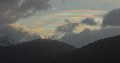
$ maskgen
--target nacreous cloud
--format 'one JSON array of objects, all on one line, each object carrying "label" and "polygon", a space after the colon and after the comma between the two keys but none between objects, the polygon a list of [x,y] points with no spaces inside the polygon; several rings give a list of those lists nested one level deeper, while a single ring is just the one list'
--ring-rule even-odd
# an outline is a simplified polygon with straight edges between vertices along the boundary
[{"label": "nacreous cloud", "polygon": [[36,11],[42,10],[46,10],[50,7],[49,0],[0,0],[0,25],[5,24],[13,23],[14,22],[21,18],[26,17],[33,15]]}]

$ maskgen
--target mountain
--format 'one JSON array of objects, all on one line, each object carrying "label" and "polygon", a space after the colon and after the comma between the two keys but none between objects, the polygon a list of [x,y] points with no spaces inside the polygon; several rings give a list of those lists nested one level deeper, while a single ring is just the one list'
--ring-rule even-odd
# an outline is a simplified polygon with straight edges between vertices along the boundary
[{"label": "mountain", "polygon": [[120,35],[120,28],[114,27],[110,26],[112,27],[108,26],[110,27],[106,28],[108,27],[97,30],[91,30],[87,28],[82,31],[83,32],[77,33],[68,33],[63,36],[60,40],[67,43],[72,45],[78,48],[81,48],[83,46],[87,45],[87,44],[95,42],[95,41],[110,37],[117,36],[115,35]]},{"label": "mountain", "polygon": [[114,63],[118,61],[119,61],[118,63],[120,62],[119,60],[120,56],[120,35],[112,37],[102,39],[97,41],[93,43],[91,43],[78,49],[77,49],[74,47],[68,44],[61,42],[53,40],[45,40],[39,39],[28,42],[23,43],[21,44],[8,46],[0,47],[0,63],[9,63],[7,62],[14,63],[111,63],[109,62]]},{"label": "mountain", "polygon": [[112,37],[111,37],[99,40],[93,43],[91,43],[76,50],[68,53],[66,53],[62,55],[60,55],[55,58],[54,57],[53,63],[114,63],[118,61],[119,61],[118,63],[120,62],[119,60],[120,56],[120,35]]},{"label": "mountain", "polygon": [[47,59],[52,56],[53,57],[60,54],[72,51],[76,49],[76,48],[66,43],[57,41],[55,40],[49,40],[35,39],[37,40],[33,40],[29,42],[25,42],[21,44],[16,45],[6,46],[0,47],[0,63],[9,63],[7,62],[14,63],[35,63],[39,61],[40,62],[41,62]]}]

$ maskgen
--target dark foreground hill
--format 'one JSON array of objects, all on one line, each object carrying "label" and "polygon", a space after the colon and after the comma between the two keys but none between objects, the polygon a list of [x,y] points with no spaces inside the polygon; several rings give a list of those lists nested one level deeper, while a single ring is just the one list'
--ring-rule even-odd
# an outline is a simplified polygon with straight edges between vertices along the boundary
[{"label": "dark foreground hill", "polygon": [[56,55],[72,51],[76,49],[76,48],[66,43],[61,42],[53,40],[48,40],[36,39],[38,40],[29,41],[31,42],[26,42],[21,44],[8,46],[0,47],[0,63],[34,63],[41,62],[49,58],[55,57]]},{"label": "dark foreground hill", "polygon": [[99,40],[93,43],[91,43],[83,47],[76,50],[74,49],[77,49],[72,46],[68,44],[56,41],[46,40],[35,40],[28,43],[25,43],[13,46],[1,47],[0,48],[0,63],[10,63],[8,62],[13,63],[116,63],[118,60],[118,63],[120,63],[119,58],[120,60],[120,36],[113,36],[115,37],[111,37]]},{"label": "dark foreground hill", "polygon": [[112,37],[99,40],[93,43],[91,43],[77,50],[67,53],[64,54],[57,57],[53,60],[53,63],[116,63],[118,60],[118,63],[120,63],[120,36],[116,36]]}]

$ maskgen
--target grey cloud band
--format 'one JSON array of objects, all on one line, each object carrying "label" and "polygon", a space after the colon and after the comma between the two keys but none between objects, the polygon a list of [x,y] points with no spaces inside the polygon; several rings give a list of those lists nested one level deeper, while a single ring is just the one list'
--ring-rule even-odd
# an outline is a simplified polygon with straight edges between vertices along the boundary
[{"label": "grey cloud band", "polygon": [[7,24],[15,22],[19,19],[25,17],[27,17],[33,15],[36,11],[43,10],[48,10],[46,9],[50,8],[49,0],[0,0],[0,25],[3,24]]}]

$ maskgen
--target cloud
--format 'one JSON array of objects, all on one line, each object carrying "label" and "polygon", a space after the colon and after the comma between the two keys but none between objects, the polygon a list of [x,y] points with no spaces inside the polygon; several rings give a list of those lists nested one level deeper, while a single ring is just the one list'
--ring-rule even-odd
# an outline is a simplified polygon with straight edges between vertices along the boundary
[{"label": "cloud", "polygon": [[59,32],[71,32],[75,29],[78,24],[76,23],[73,23],[65,25],[61,26],[58,26],[56,31]]},{"label": "cloud", "polygon": [[71,32],[80,24],[76,23],[72,23],[68,20],[66,19],[64,20],[68,23],[62,26],[58,26],[56,30],[56,32]]},{"label": "cloud", "polygon": [[97,24],[93,18],[85,18],[85,19],[81,21],[81,23],[89,25],[96,25]]},{"label": "cloud", "polygon": [[106,15],[103,20],[103,26],[108,26],[106,25],[113,26],[120,26],[120,9],[115,9],[111,11],[107,14]]},{"label": "cloud", "polygon": [[[106,14],[103,20],[102,25],[103,27],[102,28],[98,30],[94,30],[86,29],[83,31],[79,33],[75,33],[71,32],[73,33],[68,33],[64,35],[61,39],[61,41],[62,41],[66,42],[77,47],[81,47],[88,44],[96,41],[102,39],[114,36],[119,35],[120,35],[120,17],[119,19],[120,15],[120,9],[116,9],[111,11],[107,14]],[[105,27],[108,26],[109,25],[109,27]]]},{"label": "cloud", "polygon": [[18,44],[19,43],[28,41],[33,40],[39,38],[40,38],[40,36],[35,34],[35,33],[31,31],[33,30],[30,30],[24,26],[19,24],[11,24],[9,25],[1,25],[0,30],[1,30],[0,33],[0,45],[9,45]]},{"label": "cloud", "polygon": [[[0,42],[2,42],[2,44],[16,44],[21,42],[25,42],[31,40],[33,40],[37,38],[40,38],[40,36],[39,36],[34,33],[33,32],[33,31],[26,28],[25,26],[17,24],[13,25],[13,23],[17,21],[21,18],[25,18],[33,15],[38,11],[43,11],[44,9],[44,11],[49,9],[50,7],[50,0],[0,0],[0,40],[3,40],[1,41]],[[12,26],[11,24],[12,22]]]},{"label": "cloud", "polygon": [[16,21],[21,18],[27,17],[32,15],[37,11],[42,10],[46,10],[50,7],[49,0],[0,0],[0,25],[3,24],[7,24],[12,23]]}]

